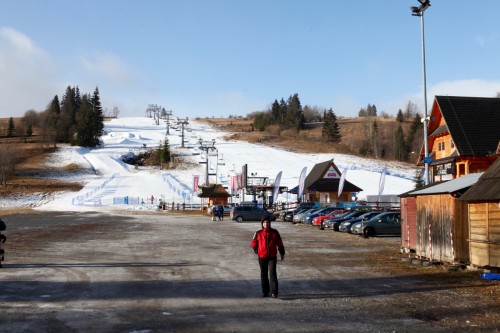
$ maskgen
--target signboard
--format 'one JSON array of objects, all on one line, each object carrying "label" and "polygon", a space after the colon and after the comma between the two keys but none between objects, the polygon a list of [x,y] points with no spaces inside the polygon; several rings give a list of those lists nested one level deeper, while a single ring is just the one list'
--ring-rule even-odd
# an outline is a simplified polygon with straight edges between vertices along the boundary
[{"label": "signboard", "polygon": [[423,162],[427,164],[430,164],[434,162],[434,159],[431,157],[424,157]]},{"label": "signboard", "polygon": [[330,166],[330,167],[323,177],[325,179],[339,179],[340,177],[339,173],[337,172],[333,166]]}]

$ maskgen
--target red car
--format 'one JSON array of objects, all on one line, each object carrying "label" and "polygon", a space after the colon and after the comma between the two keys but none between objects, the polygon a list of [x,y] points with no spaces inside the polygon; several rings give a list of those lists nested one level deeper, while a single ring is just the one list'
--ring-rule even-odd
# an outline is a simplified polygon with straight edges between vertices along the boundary
[{"label": "red car", "polygon": [[341,214],[345,212],[344,211],[343,209],[339,209],[334,211],[328,215],[318,216],[312,220],[312,225],[315,225],[320,226],[322,223],[322,221],[328,218],[336,217]]}]

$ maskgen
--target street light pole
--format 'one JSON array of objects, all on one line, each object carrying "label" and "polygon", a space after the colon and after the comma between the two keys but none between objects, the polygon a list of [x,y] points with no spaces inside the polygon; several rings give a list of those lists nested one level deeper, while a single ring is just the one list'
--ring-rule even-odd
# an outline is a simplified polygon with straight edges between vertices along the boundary
[{"label": "street light pole", "polygon": [[428,119],[427,102],[426,79],[426,72],[425,49],[425,44],[424,21],[424,12],[430,5],[430,0],[417,0],[422,4],[418,7],[411,7],[413,17],[414,16],[419,16],[421,19],[421,29],[422,51],[423,80],[423,86],[424,108],[424,117],[423,121],[424,127],[424,168],[425,166],[424,175],[424,184],[427,185],[429,184],[429,158],[428,135]]}]

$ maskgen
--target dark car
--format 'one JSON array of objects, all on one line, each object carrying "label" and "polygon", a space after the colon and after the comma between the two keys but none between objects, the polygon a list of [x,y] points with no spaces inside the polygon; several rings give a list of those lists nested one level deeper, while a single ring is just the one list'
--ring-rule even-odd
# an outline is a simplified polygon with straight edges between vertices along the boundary
[{"label": "dark car", "polygon": [[355,210],[357,211],[348,211],[347,214],[344,214],[337,218],[328,219],[324,221],[324,227],[327,228],[331,229],[335,231],[339,231],[339,225],[344,221],[350,219],[355,218],[365,213],[365,211],[361,211]]},{"label": "dark car", "polygon": [[400,212],[384,212],[367,221],[358,222],[353,225],[351,229],[351,234],[357,234],[362,235],[365,237],[370,237],[378,235],[401,235],[401,219]]},{"label": "dark car", "polygon": [[372,212],[367,212],[355,218],[349,219],[344,221],[340,223],[339,228],[339,232],[344,232],[351,233],[351,229],[352,225],[363,220],[366,221],[382,213],[383,212],[377,211],[370,211]]},{"label": "dark car", "polygon": [[282,216],[281,217],[284,221],[291,222],[292,222],[294,215],[305,211],[306,210],[311,209],[309,208],[296,208],[296,209],[284,212]]},{"label": "dark car", "polygon": [[243,205],[245,206],[239,206],[233,207],[230,213],[230,219],[238,222],[247,221],[260,221],[264,217],[269,217],[271,221],[275,221],[276,217],[270,212],[262,208],[255,206]]},{"label": "dark car", "polygon": [[338,209],[335,207],[325,207],[327,208],[323,208],[316,211],[311,214],[307,215],[303,218],[303,223],[310,224],[312,224],[313,219],[319,216],[326,215],[327,215],[336,210]]}]

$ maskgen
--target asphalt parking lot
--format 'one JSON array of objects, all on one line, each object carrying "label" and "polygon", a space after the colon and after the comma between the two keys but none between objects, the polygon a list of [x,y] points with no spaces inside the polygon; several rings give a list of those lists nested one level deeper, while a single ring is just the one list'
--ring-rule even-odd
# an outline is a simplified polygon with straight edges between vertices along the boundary
[{"label": "asphalt parking lot", "polygon": [[2,218],[7,223],[4,267],[0,269],[0,327],[3,332],[336,332],[494,332],[499,330],[500,288],[498,281],[482,281],[478,271],[449,272],[442,267],[423,267],[401,262],[399,251],[400,237],[380,237],[365,239],[351,235],[283,222],[273,222],[283,237],[287,253],[285,261],[278,263],[280,299],[261,298],[258,262],[249,244],[254,232],[259,226],[258,222],[235,223],[230,221],[212,222],[208,216],[175,214],[167,212],[142,213],[43,213],[9,215]]}]

